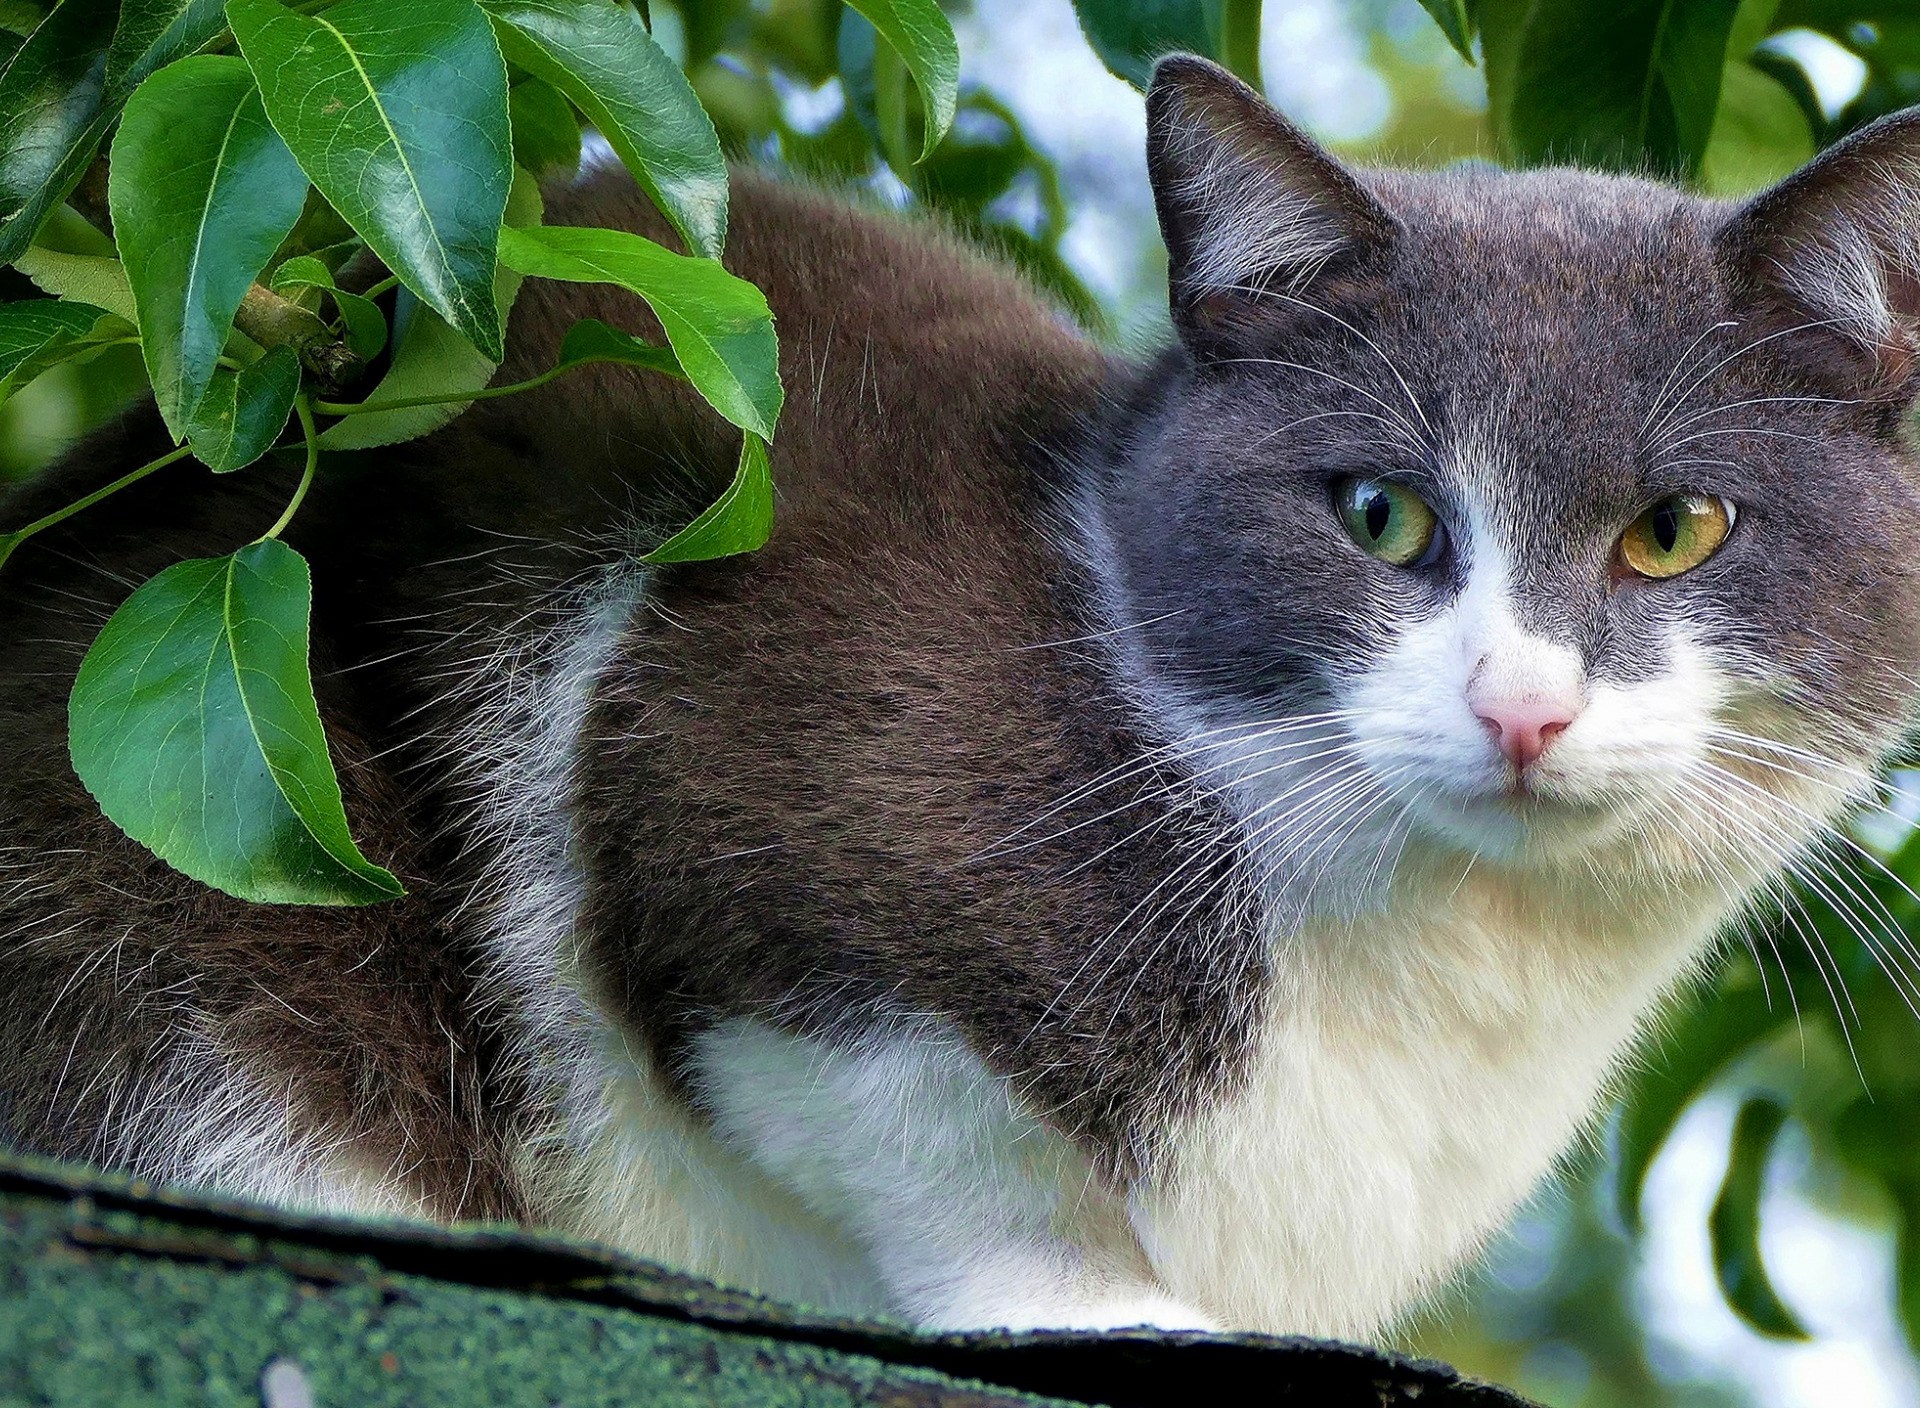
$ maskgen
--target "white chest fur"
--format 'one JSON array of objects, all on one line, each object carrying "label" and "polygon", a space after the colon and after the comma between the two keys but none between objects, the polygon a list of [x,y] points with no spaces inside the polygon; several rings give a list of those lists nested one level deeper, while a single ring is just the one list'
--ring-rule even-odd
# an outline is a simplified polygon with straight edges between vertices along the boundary
[{"label": "white chest fur", "polygon": [[1576,1134],[1649,1010],[1705,947],[1716,907],[1677,896],[1639,907],[1563,895],[1516,898],[1497,876],[1482,874],[1446,890],[1420,885],[1394,909],[1346,923],[1317,923],[1280,945],[1269,1005],[1242,1084],[1171,1131],[1158,1175],[1134,1191],[1134,1225],[1167,1290],[1227,1324],[1271,1331],[1370,1335],[1457,1265],[1512,1210]]}]

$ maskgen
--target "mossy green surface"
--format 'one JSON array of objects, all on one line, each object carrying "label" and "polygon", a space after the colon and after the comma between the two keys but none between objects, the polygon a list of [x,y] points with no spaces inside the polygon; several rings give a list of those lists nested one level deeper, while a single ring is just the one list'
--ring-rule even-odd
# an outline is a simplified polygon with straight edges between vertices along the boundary
[{"label": "mossy green surface", "polygon": [[268,1366],[278,1363],[276,1384],[305,1384],[313,1408],[396,1408],[435,1403],[527,1408],[628,1408],[632,1405],[757,1405],[823,1408],[870,1404],[1042,1404],[1043,1398],[967,1387],[941,1374],[823,1348],[545,1296],[458,1285],[389,1270],[372,1258],[329,1255],[271,1239],[184,1235],[171,1222],[124,1212],[81,1214],[49,1201],[10,1200],[0,1216],[0,1403],[10,1408],[303,1408],[290,1388],[273,1403],[262,1385]]},{"label": "mossy green surface", "polygon": [[604,1408],[759,1405],[769,1408],[1010,1408],[1099,1403],[1135,1408],[1231,1401],[1314,1408],[1523,1408],[1521,1400],[1433,1365],[1324,1341],[1149,1333],[922,1335],[892,1324],[838,1321],[719,1287],[605,1250],[506,1227],[457,1228],[302,1217],[160,1190],[119,1177],[0,1154],[0,1408]]}]

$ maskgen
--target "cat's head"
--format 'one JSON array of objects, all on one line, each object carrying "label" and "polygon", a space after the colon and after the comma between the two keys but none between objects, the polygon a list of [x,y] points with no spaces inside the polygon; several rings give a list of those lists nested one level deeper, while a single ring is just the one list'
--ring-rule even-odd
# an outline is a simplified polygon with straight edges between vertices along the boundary
[{"label": "cat's head", "polygon": [[1903,421],[1920,384],[1920,109],[1875,123],[1750,202],[1718,203],[1650,182],[1570,171],[1350,172],[1218,67],[1182,57],[1162,63],[1149,98],[1149,154],[1181,346],[1146,389],[1101,481],[1096,531],[1121,650],[1195,776],[1233,796],[1269,859],[1285,871],[1388,858],[1401,838],[1506,864],[1569,865],[1604,857],[1706,873],[1769,867],[1860,794],[1908,725],[1920,670],[1920,468],[1903,443]]}]

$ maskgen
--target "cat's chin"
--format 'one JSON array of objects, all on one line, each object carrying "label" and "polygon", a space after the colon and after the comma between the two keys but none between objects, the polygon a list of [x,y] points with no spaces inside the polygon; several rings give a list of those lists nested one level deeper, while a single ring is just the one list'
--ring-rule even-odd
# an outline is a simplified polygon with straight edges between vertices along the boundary
[{"label": "cat's chin", "polygon": [[1429,843],[1493,861],[1551,866],[1571,861],[1619,838],[1634,825],[1627,810],[1612,802],[1565,798],[1537,793],[1489,792],[1465,795],[1436,795],[1420,800],[1410,808],[1413,824]]}]

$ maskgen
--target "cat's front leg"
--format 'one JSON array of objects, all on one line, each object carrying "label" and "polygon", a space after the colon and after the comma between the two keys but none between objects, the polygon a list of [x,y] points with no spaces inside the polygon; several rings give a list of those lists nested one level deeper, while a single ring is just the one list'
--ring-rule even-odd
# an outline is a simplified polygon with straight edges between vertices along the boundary
[{"label": "cat's front leg", "polygon": [[695,1067],[701,1098],[722,1138],[864,1246],[897,1311],[926,1328],[956,1330],[994,1327],[1104,1330],[1139,1325],[1195,1331],[1214,1328],[1206,1315],[1168,1294],[1156,1281],[1133,1236],[1123,1200],[1104,1187],[1082,1152],[1020,1111],[1008,1088],[955,1038],[923,1028],[877,1036],[850,1047],[792,1035],[755,1021],[726,1021],[697,1038]]}]

